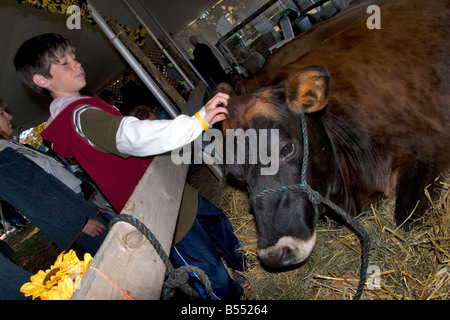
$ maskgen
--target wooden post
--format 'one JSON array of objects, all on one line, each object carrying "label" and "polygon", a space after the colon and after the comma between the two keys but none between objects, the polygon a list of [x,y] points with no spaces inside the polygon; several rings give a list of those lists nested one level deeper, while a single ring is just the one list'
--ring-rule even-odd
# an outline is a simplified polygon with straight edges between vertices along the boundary
[{"label": "wooden post", "polygon": [[178,106],[183,111],[186,102],[181,96],[169,82],[161,73],[158,69],[150,60],[145,54],[128,35],[124,32],[125,30],[115,21],[111,19],[107,19],[107,23],[112,30],[116,33],[119,38],[124,44],[133,54],[139,62],[143,64],[147,70],[151,73],[154,78],[159,84],[162,90],[166,92]]},{"label": "wooden post", "polygon": [[[192,79],[194,83],[194,88],[199,82],[203,82],[189,66],[185,61],[184,57],[181,56],[179,52],[173,45],[170,41],[170,40],[165,38],[165,36],[162,36],[159,40],[165,50],[167,51],[183,70],[186,75]],[[211,89],[208,86],[209,90]]]},{"label": "wooden post", "polygon": [[118,51],[136,73],[150,91],[161,104],[170,116],[174,118],[178,116],[179,112],[171,102],[152,79],[135,58],[130,52],[128,48],[121,42],[117,35],[108,25],[103,18],[91,3],[87,0],[87,6],[91,13],[91,15],[94,20],[105,34],[105,35],[111,42],[111,43]]},{"label": "wooden post", "polygon": [[191,80],[185,73],[183,69],[179,66],[177,62],[171,55],[163,46],[156,36],[152,31],[146,24],[143,19],[139,16],[132,6],[129,4],[127,0],[122,0],[122,1],[139,22],[142,25],[147,29],[147,33],[156,45],[162,52],[165,56],[173,65],[174,67],[187,84],[189,86],[190,90],[195,88],[194,85]]},{"label": "wooden post", "polygon": [[[118,222],[111,229],[102,245],[96,254],[90,266],[72,297],[73,300],[82,299],[128,299],[120,289],[127,291],[133,299],[159,299],[164,278],[166,267],[149,241],[134,227],[124,222]],[[155,157],[121,213],[132,215],[141,221],[150,229],[161,244],[167,254],[170,252],[188,167],[187,165],[173,165],[169,155]]]}]

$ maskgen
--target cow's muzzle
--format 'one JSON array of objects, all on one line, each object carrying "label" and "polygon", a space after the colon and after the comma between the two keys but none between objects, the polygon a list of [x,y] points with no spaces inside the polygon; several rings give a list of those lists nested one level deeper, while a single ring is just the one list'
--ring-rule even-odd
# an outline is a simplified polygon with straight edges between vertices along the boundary
[{"label": "cow's muzzle", "polygon": [[314,247],[316,239],[316,233],[314,232],[312,236],[307,240],[302,240],[295,238],[286,236],[279,239],[275,245],[263,249],[259,249],[259,256],[262,263],[269,267],[278,268],[291,266],[300,263],[308,258]]}]

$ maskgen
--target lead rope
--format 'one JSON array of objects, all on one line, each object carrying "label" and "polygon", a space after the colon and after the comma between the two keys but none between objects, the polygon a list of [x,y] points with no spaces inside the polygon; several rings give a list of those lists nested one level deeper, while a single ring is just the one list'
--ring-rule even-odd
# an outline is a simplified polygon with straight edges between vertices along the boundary
[{"label": "lead rope", "polygon": [[313,204],[316,213],[315,218],[316,222],[319,216],[318,205],[322,203],[324,204],[339,214],[351,227],[360,237],[362,249],[361,250],[361,266],[360,277],[358,287],[353,300],[359,300],[363,291],[367,276],[368,260],[370,244],[370,240],[369,236],[363,227],[351,216],[333,202],[330,200],[324,197],[318,192],[314,190],[307,184],[306,175],[308,167],[309,151],[309,146],[307,130],[307,125],[305,117],[303,113],[300,114],[302,128],[304,153],[303,158],[301,177],[301,184],[298,184],[271,189],[266,189],[257,194],[253,195],[253,200],[259,197],[270,194],[274,194],[280,191],[285,191],[297,189],[300,189],[307,194],[309,199]]},{"label": "lead rope", "polygon": [[210,281],[207,275],[202,270],[195,266],[189,265],[184,266],[174,269],[174,268],[163,248],[152,232],[140,221],[136,218],[132,216],[124,214],[120,214],[109,222],[109,229],[116,223],[120,221],[126,222],[132,225],[144,235],[154,247],[166,267],[166,279],[163,284],[162,293],[162,300],[169,300],[175,293],[175,288],[180,288],[183,293],[187,295],[191,299],[197,299],[201,298],[200,294],[189,285],[188,281],[191,274],[195,274],[202,284],[208,298],[212,298],[212,289]]}]

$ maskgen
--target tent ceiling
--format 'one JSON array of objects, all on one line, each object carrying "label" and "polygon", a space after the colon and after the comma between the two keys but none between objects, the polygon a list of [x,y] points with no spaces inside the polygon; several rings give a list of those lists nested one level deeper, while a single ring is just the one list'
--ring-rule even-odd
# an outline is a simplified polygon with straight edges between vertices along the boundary
[{"label": "tent ceiling", "polygon": [[[0,77],[0,97],[7,101],[7,109],[14,116],[13,122],[16,133],[45,121],[48,113],[49,98],[43,97],[24,87],[17,77],[13,65],[13,59],[16,51],[22,42],[31,37],[42,33],[53,32],[59,33],[71,40],[77,48],[77,58],[81,61],[86,72],[88,85],[83,93],[91,94],[108,80],[125,67],[123,60],[116,52],[97,26],[91,26],[83,20],[81,26],[81,30],[69,30],[66,25],[67,16],[48,12],[42,9],[37,9],[26,4],[20,4],[15,0],[1,0],[0,5]],[[168,1],[146,0],[141,0],[144,4],[157,19],[166,31],[175,33],[194,20],[203,12],[216,2],[215,0],[191,0],[187,1],[175,0]],[[92,4],[107,17],[113,18],[130,27],[136,28],[138,23],[120,0],[91,0]],[[156,27],[149,16],[137,0],[128,0],[157,36],[159,34]]]}]

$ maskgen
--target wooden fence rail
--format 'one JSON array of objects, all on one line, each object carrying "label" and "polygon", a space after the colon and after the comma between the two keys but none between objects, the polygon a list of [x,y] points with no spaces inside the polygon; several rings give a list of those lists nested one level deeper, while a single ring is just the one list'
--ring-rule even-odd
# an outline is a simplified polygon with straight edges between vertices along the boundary
[{"label": "wooden fence rail", "polygon": [[[164,278],[166,267],[149,241],[134,227],[124,222],[118,222],[111,229],[102,245],[96,254],[90,266],[73,295],[71,299],[127,299],[127,297],[120,289],[127,291],[135,299],[159,299]],[[154,159],[121,213],[134,216],[147,226],[154,234],[168,255],[171,247],[187,172],[187,165],[174,165],[168,154]]]}]

